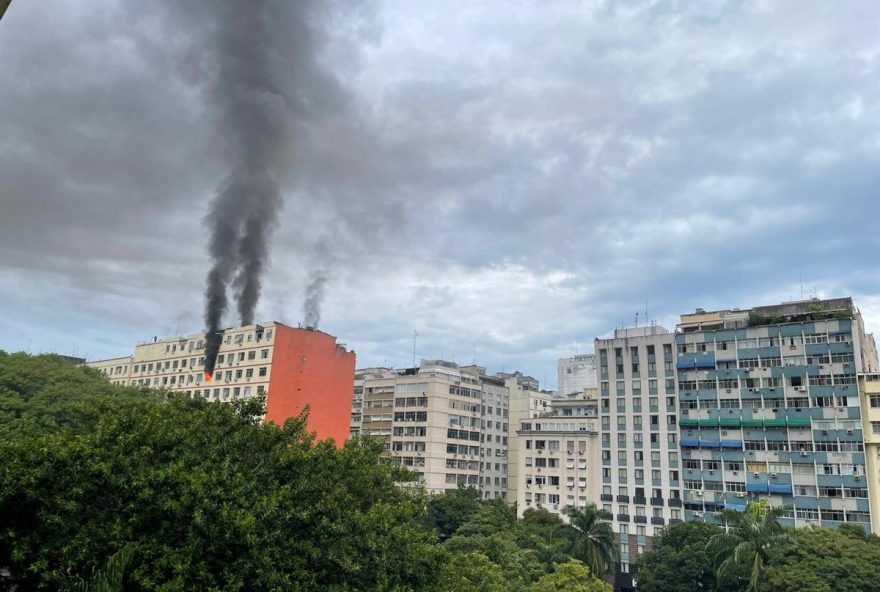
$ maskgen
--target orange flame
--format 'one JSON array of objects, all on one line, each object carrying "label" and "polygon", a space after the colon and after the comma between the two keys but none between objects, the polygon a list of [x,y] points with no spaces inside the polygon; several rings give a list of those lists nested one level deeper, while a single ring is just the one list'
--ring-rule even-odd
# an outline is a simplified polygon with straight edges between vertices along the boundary
[{"label": "orange flame", "polygon": [[206,370],[204,373],[205,381],[208,382],[212,381],[213,378],[213,374],[210,372]]}]

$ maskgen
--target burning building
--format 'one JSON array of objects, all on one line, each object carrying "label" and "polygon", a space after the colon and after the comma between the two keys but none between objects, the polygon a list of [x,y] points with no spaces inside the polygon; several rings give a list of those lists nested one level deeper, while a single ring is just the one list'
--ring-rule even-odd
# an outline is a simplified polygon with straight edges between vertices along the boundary
[{"label": "burning building", "polygon": [[206,335],[202,333],[147,342],[137,345],[132,356],[89,362],[88,365],[101,369],[117,384],[168,389],[211,401],[226,402],[265,393],[267,397],[266,420],[281,425],[287,418],[298,415],[307,405],[310,410],[308,427],[321,439],[332,437],[340,446],[348,436],[356,354],[336,341],[335,337],[322,331],[292,327],[276,322],[224,329],[213,365],[206,365]]}]

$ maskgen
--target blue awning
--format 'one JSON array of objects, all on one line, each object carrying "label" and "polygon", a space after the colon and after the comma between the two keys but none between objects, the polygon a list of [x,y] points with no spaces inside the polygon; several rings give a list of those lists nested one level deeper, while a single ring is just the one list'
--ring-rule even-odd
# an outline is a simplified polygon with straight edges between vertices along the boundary
[{"label": "blue awning", "polygon": [[680,442],[681,447],[695,447],[693,448],[699,447],[700,443],[699,439],[681,439]]},{"label": "blue awning", "polygon": [[767,483],[746,483],[746,491],[750,493],[767,493],[769,490]]},{"label": "blue awning", "polygon": [[770,483],[769,486],[769,492],[771,493],[792,494],[793,492],[792,485],[788,484],[774,484]]},{"label": "blue awning", "polygon": [[720,441],[708,440],[702,440],[701,438],[700,442],[700,446],[703,447],[716,448],[720,448],[721,444],[721,442]]},{"label": "blue awning", "polygon": [[734,448],[741,449],[743,445],[742,440],[721,440],[720,444],[722,448]]}]

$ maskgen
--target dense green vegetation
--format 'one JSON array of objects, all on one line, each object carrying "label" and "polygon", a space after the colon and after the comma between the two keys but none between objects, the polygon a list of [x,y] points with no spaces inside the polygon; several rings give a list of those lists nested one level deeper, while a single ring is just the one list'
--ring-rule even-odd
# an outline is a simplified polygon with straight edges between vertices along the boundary
[{"label": "dense green vegetation", "polygon": [[778,524],[781,509],[768,508],[764,503],[751,503],[745,512],[722,512],[722,518],[727,522],[728,529],[702,522],[687,522],[666,527],[654,541],[653,549],[642,555],[637,579],[639,592],[861,592],[880,591],[876,570],[880,562],[880,538],[867,535],[859,526],[847,525],[837,530],[816,528],[786,529]]},{"label": "dense green vegetation", "polygon": [[282,427],[261,424],[262,400],[235,405],[212,404],[162,392],[113,387],[97,372],[51,357],[0,353],[0,575],[0,590],[419,590],[525,592],[568,589],[595,592],[611,590],[567,553],[586,544],[563,533],[559,518],[545,511],[531,510],[519,521],[514,510],[500,501],[482,502],[474,491],[463,489],[430,498],[417,489],[396,486],[410,474],[380,461],[382,445],[368,440],[355,440],[338,449],[332,442],[315,442],[307,431],[307,417],[293,418]]},{"label": "dense green vegetation", "polygon": [[[568,523],[546,510],[529,508],[519,520],[515,510],[500,500],[481,501],[476,491],[463,488],[432,497],[413,487],[399,487],[411,474],[381,461],[382,444],[358,439],[338,448],[331,442],[315,442],[307,431],[307,417],[292,418],[282,427],[260,424],[263,400],[232,405],[214,404],[161,392],[111,386],[101,374],[55,357],[0,353],[0,589],[101,591],[252,590],[349,590],[475,592],[611,592],[600,576],[610,573],[617,560],[617,548],[604,513],[593,505],[581,510],[568,510]],[[880,541],[854,525],[838,529],[783,529],[778,522],[780,511],[752,503],[744,513],[722,513],[727,529],[701,522],[680,523],[665,528],[639,560],[638,590],[648,592],[795,592],[880,591]]]}]

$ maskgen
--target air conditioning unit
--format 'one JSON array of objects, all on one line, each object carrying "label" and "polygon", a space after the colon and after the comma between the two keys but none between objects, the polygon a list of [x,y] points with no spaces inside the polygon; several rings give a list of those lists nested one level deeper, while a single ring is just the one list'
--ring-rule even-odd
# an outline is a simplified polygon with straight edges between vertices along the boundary
[{"label": "air conditioning unit", "polygon": [[743,492],[737,492],[736,495],[737,498],[743,498],[747,495]]},{"label": "air conditioning unit", "polygon": [[823,430],[821,431],[822,435],[828,435],[828,430]]},{"label": "air conditioning unit", "polygon": [[760,473],[758,472],[754,472],[753,475],[754,478],[758,478],[760,475]]},{"label": "air conditioning unit", "polygon": [[696,518],[700,518],[703,517],[703,512],[693,512],[693,516]]},{"label": "air conditioning unit", "polygon": [[798,388],[797,386],[797,391],[802,392],[806,392],[806,390],[807,390],[805,386],[799,386]]},{"label": "air conditioning unit", "polygon": [[702,497],[704,493],[702,490],[697,490],[696,492],[695,490],[695,495],[699,497]]},{"label": "air conditioning unit", "polygon": [[770,477],[774,479],[777,478],[777,473],[770,473]]},{"label": "air conditioning unit", "polygon": [[734,476],[738,476],[738,471],[733,471],[732,474]]},{"label": "air conditioning unit", "polygon": [[585,453],[585,451],[581,450],[580,452],[579,450],[579,455],[584,455]]},{"label": "air conditioning unit", "polygon": [[847,429],[847,434],[851,435],[855,432],[854,431],[853,429]]},{"label": "air conditioning unit", "polygon": [[726,430],[721,432],[722,436],[724,436],[728,435],[728,430],[727,432]]},{"label": "air conditioning unit", "polygon": [[853,476],[854,480],[859,481],[861,480],[861,475],[855,475]]},{"label": "air conditioning unit", "polygon": [[804,450],[803,450],[799,452],[802,457],[804,457],[808,455],[808,452]]}]

